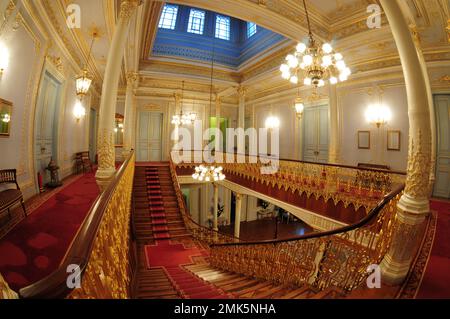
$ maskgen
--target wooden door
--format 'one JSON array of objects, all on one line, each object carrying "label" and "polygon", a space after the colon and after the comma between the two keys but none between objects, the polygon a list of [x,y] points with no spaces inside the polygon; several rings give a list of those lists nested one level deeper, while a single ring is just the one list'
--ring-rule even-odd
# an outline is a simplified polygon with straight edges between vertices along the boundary
[{"label": "wooden door", "polygon": [[329,146],[329,113],[328,106],[320,106],[316,107],[309,107],[304,110],[303,127],[303,161],[326,163],[328,162]]},{"label": "wooden door", "polygon": [[43,177],[44,184],[50,181],[50,177],[46,169],[46,168],[52,157],[55,162],[58,162],[57,153],[57,148],[58,114],[60,98],[60,90],[61,84],[46,71],[43,78],[38,99],[35,122],[35,156],[37,172],[40,172]]},{"label": "wooden door", "polygon": [[434,196],[444,198],[450,198],[450,95],[436,95],[434,99],[435,101],[436,124],[437,128],[437,142],[436,175],[436,179],[434,187]]},{"label": "wooden door", "polygon": [[158,113],[143,111],[139,113],[138,127],[137,142],[137,161],[145,161],[143,162],[152,161],[162,161],[162,133],[163,117],[162,113]]}]

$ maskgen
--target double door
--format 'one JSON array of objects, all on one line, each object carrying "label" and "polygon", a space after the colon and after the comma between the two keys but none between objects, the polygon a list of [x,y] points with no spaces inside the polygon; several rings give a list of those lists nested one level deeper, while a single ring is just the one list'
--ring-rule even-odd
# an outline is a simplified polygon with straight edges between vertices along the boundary
[{"label": "double door", "polygon": [[304,114],[303,125],[303,160],[309,162],[327,163],[329,156],[329,108],[326,104],[322,106],[310,107],[305,108]]},{"label": "double door", "polygon": [[145,111],[141,111],[138,115],[138,131],[136,144],[137,146],[137,161],[148,162],[154,162],[162,160],[162,138],[163,118],[163,114],[154,112]]}]

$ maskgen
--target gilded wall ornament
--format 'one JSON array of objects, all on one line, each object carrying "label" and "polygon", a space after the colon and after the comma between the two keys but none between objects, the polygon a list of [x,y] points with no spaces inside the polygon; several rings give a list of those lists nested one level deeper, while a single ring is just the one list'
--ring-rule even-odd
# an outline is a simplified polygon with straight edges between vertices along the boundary
[{"label": "gilded wall ornament", "polygon": [[411,136],[409,144],[409,149],[406,186],[405,193],[417,199],[422,198],[428,198],[429,194],[429,177],[431,165],[430,162],[430,147],[425,147],[424,143],[431,144],[423,140],[422,132],[420,129],[417,139]]},{"label": "gilded wall ornament", "polygon": [[113,132],[109,130],[105,129],[99,133],[98,146],[99,165],[99,169],[102,170],[110,169],[115,167],[114,136]]}]

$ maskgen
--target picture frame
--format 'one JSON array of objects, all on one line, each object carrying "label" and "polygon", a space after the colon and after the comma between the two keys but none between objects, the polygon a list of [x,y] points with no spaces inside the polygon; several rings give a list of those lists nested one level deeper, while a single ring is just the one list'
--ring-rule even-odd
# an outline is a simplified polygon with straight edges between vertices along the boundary
[{"label": "picture frame", "polygon": [[387,133],[387,150],[390,151],[400,151],[401,149],[401,131],[397,130],[388,130]]},{"label": "picture frame", "polygon": [[369,131],[358,131],[358,149],[363,149],[367,150],[371,148],[371,132]]},{"label": "picture frame", "polygon": [[0,98],[0,137],[10,137],[11,131],[12,113],[13,103],[9,101]]}]

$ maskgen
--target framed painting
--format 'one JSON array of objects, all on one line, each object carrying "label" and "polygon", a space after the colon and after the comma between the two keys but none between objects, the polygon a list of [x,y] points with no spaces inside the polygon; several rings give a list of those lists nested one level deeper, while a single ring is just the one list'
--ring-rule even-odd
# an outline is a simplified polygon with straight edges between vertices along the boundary
[{"label": "framed painting", "polygon": [[400,151],[401,149],[401,132],[397,130],[389,130],[387,133],[387,150],[390,151]]},{"label": "framed painting", "polygon": [[11,128],[12,112],[13,103],[2,99],[0,97],[0,137],[9,137],[10,135]]},{"label": "framed painting", "polygon": [[358,149],[370,149],[371,147],[371,135],[370,131],[358,131]]}]

